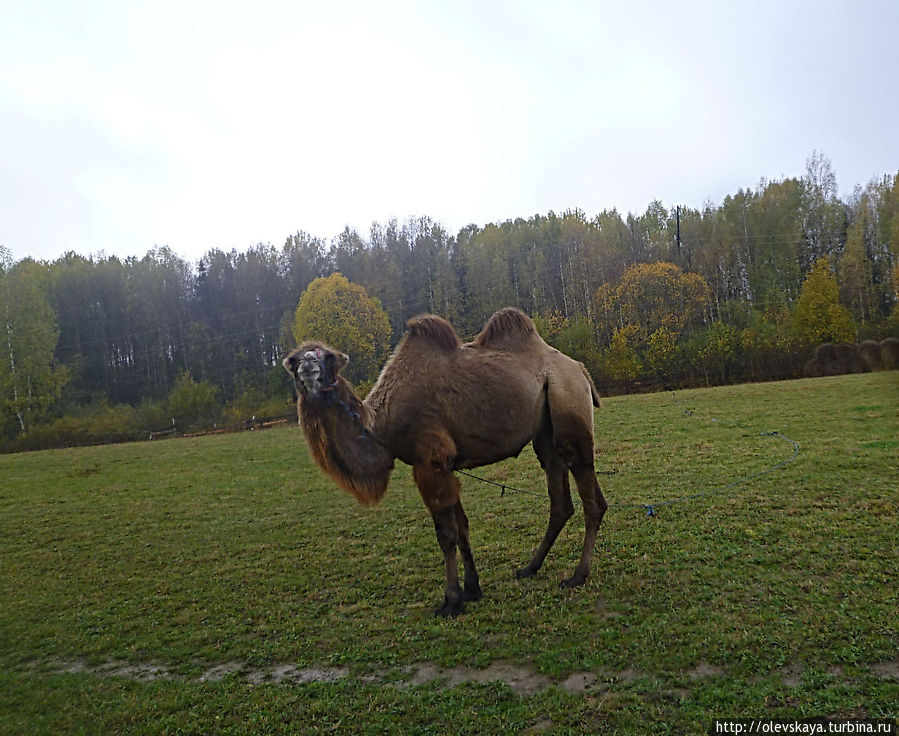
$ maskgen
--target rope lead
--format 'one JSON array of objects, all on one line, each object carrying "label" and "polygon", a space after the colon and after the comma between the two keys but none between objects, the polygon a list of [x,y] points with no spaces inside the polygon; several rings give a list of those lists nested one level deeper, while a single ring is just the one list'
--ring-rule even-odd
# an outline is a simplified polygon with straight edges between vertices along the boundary
[{"label": "rope lead", "polygon": [[[745,476],[713,489],[668,500],[651,503],[610,504],[608,508],[643,508],[646,512],[646,516],[653,517],[657,515],[656,506],[665,506],[714,494],[721,491],[764,476],[787,465],[797,457],[800,450],[799,443],[776,430],[764,432],[760,432],[758,436],[770,436],[789,442],[793,445],[793,453],[787,458],[762,471]],[[457,468],[457,472],[479,481],[499,487],[501,491],[501,498],[505,495],[506,490],[513,492],[543,497],[543,494],[517,488],[485,479],[463,470]],[[684,416],[696,416],[692,409],[683,409]],[[616,471],[607,471],[603,474],[610,474]],[[680,404],[675,394],[675,403]]]}]

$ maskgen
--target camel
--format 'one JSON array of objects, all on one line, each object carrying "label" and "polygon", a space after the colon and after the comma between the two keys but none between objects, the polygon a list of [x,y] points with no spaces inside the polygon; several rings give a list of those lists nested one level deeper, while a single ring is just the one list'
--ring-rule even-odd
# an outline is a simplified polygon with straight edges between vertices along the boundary
[{"label": "camel", "polygon": [[[546,477],[550,503],[549,525],[529,564],[516,571],[518,579],[535,576],[564,525],[574,512],[567,473],[572,473],[584,508],[585,534],[579,562],[562,587],[582,586],[588,575],[598,529],[608,506],[594,473],[594,407],[599,407],[599,394],[583,365],[546,344],[525,312],[509,307],[494,314],[473,341],[463,345],[450,323],[435,315],[423,315],[409,320],[405,334],[364,402],[341,373],[349,357],[318,341],[308,341],[282,361],[296,383],[298,415],[311,455],[319,466],[362,505],[375,504],[383,498],[396,459],[411,466],[423,502],[431,514],[445,566],[445,599],[434,615],[446,617],[464,612],[464,602],[480,600],[482,593],[470,542],[469,522],[460,499],[460,484],[453,471],[480,467],[517,455],[531,442]],[[456,549],[464,565],[464,589],[459,582]]]}]

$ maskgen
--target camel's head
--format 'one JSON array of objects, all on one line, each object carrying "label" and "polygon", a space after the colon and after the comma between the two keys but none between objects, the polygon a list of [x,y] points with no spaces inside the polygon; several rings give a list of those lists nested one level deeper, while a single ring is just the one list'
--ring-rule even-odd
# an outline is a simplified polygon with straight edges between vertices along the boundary
[{"label": "camel's head", "polygon": [[283,362],[285,368],[295,381],[298,393],[304,397],[311,395],[316,397],[334,390],[337,385],[339,373],[348,364],[348,356],[319,343],[308,343],[293,351]]},{"label": "camel's head", "polygon": [[371,434],[368,411],[347,380],[339,375],[348,362],[347,356],[320,343],[307,343],[293,351],[283,362],[284,367],[294,379],[299,396],[298,415],[311,454],[316,463],[337,482],[340,487],[349,492],[362,504],[375,504],[384,496],[393,464],[393,456],[384,445]]}]

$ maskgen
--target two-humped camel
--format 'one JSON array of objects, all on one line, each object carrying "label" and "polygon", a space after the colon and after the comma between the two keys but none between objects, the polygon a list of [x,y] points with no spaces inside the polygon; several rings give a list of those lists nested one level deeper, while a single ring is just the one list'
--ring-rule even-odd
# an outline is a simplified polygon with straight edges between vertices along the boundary
[{"label": "two-humped camel", "polygon": [[[586,528],[581,557],[571,577],[561,583],[567,587],[582,585],[587,578],[598,529],[607,507],[594,472],[593,408],[600,405],[597,391],[583,365],[544,343],[527,314],[511,307],[495,313],[473,341],[464,345],[448,321],[430,314],[409,320],[408,330],[364,402],[340,373],[348,361],[347,356],[317,341],[307,342],[284,359],[284,366],[297,382],[299,419],[314,461],[362,504],[376,504],[385,494],[395,458],[410,465],[423,500],[433,517],[437,538],[444,556],[446,581],[444,604],[434,613],[445,617],[463,612],[465,601],[478,600],[482,595],[469,537],[469,524],[460,499],[460,485],[453,471],[487,465],[518,454],[531,441],[546,476],[551,506],[547,531],[529,564],[515,573],[520,578],[535,576],[562,528],[574,512],[567,474],[573,474],[583,504]],[[464,567],[464,588],[460,586],[455,550],[459,549]]]}]

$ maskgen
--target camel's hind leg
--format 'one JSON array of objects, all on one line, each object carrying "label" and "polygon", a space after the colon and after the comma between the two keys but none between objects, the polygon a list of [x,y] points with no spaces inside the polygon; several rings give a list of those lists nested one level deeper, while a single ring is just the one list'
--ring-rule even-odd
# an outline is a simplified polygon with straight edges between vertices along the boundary
[{"label": "camel's hind leg", "polygon": [[585,519],[585,536],[580,560],[571,577],[562,582],[562,587],[575,587],[584,584],[589,572],[598,530],[608,505],[597,481],[591,456],[590,462],[576,463],[571,470],[576,480],[578,491],[582,501]]},{"label": "camel's hind leg", "polygon": [[553,435],[553,446],[575,479],[584,510],[585,522],[585,534],[581,557],[571,577],[562,582],[562,587],[572,587],[584,584],[589,572],[598,530],[608,506],[597,481],[594,467],[593,412],[593,401],[590,384],[579,380],[548,383],[547,392]]},{"label": "camel's hind leg", "polygon": [[540,568],[562,529],[574,512],[568,478],[568,467],[554,446],[551,426],[547,423],[535,438],[533,443],[536,454],[545,473],[550,500],[550,517],[544,537],[534,554],[529,564],[515,572],[517,578],[532,578]]}]

